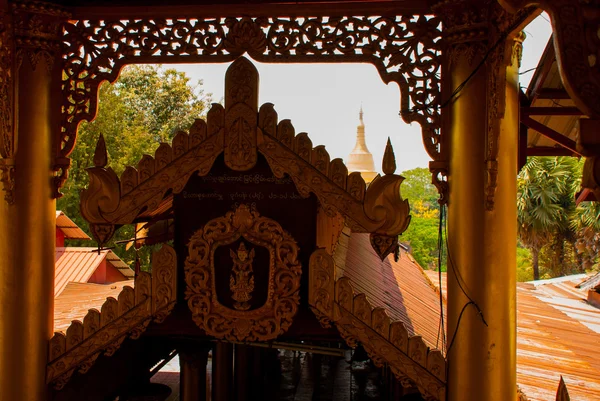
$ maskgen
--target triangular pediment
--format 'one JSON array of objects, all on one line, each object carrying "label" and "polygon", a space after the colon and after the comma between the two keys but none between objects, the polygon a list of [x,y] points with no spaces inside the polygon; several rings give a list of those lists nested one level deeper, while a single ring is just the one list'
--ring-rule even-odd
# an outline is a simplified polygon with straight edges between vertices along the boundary
[{"label": "triangular pediment", "polygon": [[188,132],[178,132],[170,145],[165,143],[159,146],[153,157],[145,154],[136,167],[128,166],[119,178],[107,165],[106,149],[102,138],[99,142],[95,159],[96,167],[89,168],[90,186],[81,195],[81,213],[91,224],[92,233],[99,244],[103,244],[110,240],[116,226],[133,223],[140,214],[154,210],[171,194],[180,192],[193,174],[205,175],[209,173],[217,157],[222,153],[227,167],[235,171],[248,171],[256,165],[258,154],[262,154],[276,177],[289,176],[294,182],[299,193],[305,197],[312,193],[316,195],[322,208],[330,216],[342,216],[353,231],[371,233],[373,246],[382,258],[397,247],[397,236],[407,228],[410,220],[408,203],[400,195],[401,176],[394,174],[395,166],[393,153],[389,143],[384,162],[385,175],[378,177],[367,188],[359,172],[348,174],[348,170],[341,159],[331,159],[324,146],[314,146],[306,133],[295,134],[294,128],[289,120],[278,121],[278,116],[272,104],[266,103],[258,108],[258,73],[253,64],[241,56],[227,70],[225,88],[225,106],[213,104],[207,114],[206,121],[198,118]]}]

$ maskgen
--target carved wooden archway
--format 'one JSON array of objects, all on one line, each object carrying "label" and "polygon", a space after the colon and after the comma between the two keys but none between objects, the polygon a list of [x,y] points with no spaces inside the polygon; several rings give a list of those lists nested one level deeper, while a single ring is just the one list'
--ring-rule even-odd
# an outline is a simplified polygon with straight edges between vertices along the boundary
[{"label": "carved wooden archway", "polygon": [[[206,122],[198,119],[190,129],[190,133],[181,132],[176,135],[171,146],[162,143],[154,157],[144,156],[136,168],[128,167],[120,178],[109,168],[103,140],[99,141],[94,161],[96,166],[89,169],[90,185],[81,195],[81,212],[91,224],[94,237],[103,244],[114,232],[116,226],[133,222],[139,214],[154,210],[168,197],[181,192],[192,174],[207,175],[219,155],[223,155],[225,165],[233,171],[248,171],[256,163],[258,152],[263,156],[277,178],[290,177],[303,198],[314,192],[319,202],[322,213],[317,217],[319,226],[326,228],[317,233],[317,249],[311,256],[309,266],[309,305],[323,326],[334,324],[350,347],[362,342],[377,365],[387,363],[405,386],[417,386],[427,398],[443,400],[445,396],[445,359],[440,351],[430,350],[419,336],[410,336],[401,322],[392,323],[383,308],[372,308],[364,294],[354,294],[349,279],[341,277],[336,282],[333,259],[335,244],[345,226],[355,232],[370,233],[372,247],[383,259],[396,248],[398,235],[406,229],[409,223],[408,204],[400,195],[401,177],[394,174],[395,162],[391,144],[386,148],[383,164],[384,176],[377,177],[367,188],[359,173],[349,174],[341,159],[331,160],[323,146],[313,147],[307,134],[294,135],[294,129],[289,120],[277,121],[277,115],[270,103],[258,108],[258,72],[247,59],[240,57],[231,66],[226,74],[225,107],[215,104],[208,113]],[[253,331],[263,317],[274,323],[271,315],[262,316],[263,309],[236,311],[221,307],[211,291],[211,242],[218,244],[245,235],[246,240],[261,242],[259,231],[254,231],[254,221],[262,219],[242,206],[221,218],[213,219],[193,235],[188,245],[190,249],[185,265],[186,283],[186,298],[194,320],[203,330],[216,337],[239,341],[262,341],[275,338],[288,328],[295,313],[300,279],[292,274],[298,267],[290,256],[295,254],[295,242],[290,237],[286,260],[280,270],[288,272],[290,287],[284,291],[290,295],[284,314],[276,313],[282,322],[275,322],[268,332]],[[264,219],[281,236],[287,236],[276,222]],[[219,226],[217,238],[211,226]],[[244,321],[240,330],[235,321]],[[218,327],[212,327],[211,321],[217,321]],[[267,239],[262,244],[269,246]]]},{"label": "carved wooden archway", "polygon": [[407,123],[416,122],[422,126],[424,146],[434,161],[444,161],[440,134],[440,111],[438,107],[441,88],[441,23],[436,17],[421,15],[391,16],[342,16],[277,18],[178,18],[164,15],[162,19],[84,20],[70,21],[64,25],[63,50],[65,65],[63,72],[63,115],[55,169],[59,173],[56,180],[56,197],[64,183],[70,163],[68,157],[75,145],[78,125],[82,121],[90,121],[95,117],[99,84],[107,80],[114,83],[123,65],[137,63],[210,63],[231,61],[246,53],[256,61],[281,63],[350,62],[367,62],[375,65],[384,83],[395,82],[400,86],[401,116]]}]

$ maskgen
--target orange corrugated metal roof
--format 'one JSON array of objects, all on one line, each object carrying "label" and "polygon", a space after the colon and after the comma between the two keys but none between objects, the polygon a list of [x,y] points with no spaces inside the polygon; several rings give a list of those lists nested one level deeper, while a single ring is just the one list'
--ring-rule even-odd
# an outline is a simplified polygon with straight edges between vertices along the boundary
[{"label": "orange corrugated metal roof", "polygon": [[68,283],[58,297],[55,298],[54,305],[54,331],[60,331],[65,332],[73,320],[77,320],[82,321],[89,309],[95,309],[100,310],[107,297],[112,297],[116,299],[124,286],[134,286],[134,282],[130,280],[107,284],[77,283],[72,282]]},{"label": "orange corrugated metal roof", "polygon": [[64,234],[66,239],[81,239],[90,240],[90,237],[78,226],[68,217],[61,211],[56,210],[56,227],[61,230]]},{"label": "orange corrugated metal roof", "polygon": [[440,306],[439,294],[436,288],[425,275],[422,269],[409,253],[402,251],[398,263],[391,255],[382,262],[371,246],[369,234],[353,233],[349,236],[343,234],[338,246],[346,249],[336,249],[336,252],[346,252],[345,265],[342,274],[350,279],[356,291],[365,293],[372,306],[384,307],[392,319],[402,321],[411,335],[421,335],[426,344],[432,348],[441,349],[442,345],[439,334],[440,326]]},{"label": "orange corrugated metal roof", "polygon": [[77,282],[82,283],[87,282],[105,258],[122,273],[126,277],[134,277],[134,272],[110,250],[101,250],[99,253],[96,248],[86,247],[68,247],[66,248],[56,248],[55,277],[55,297],[59,296],[69,282]]},{"label": "orange corrugated metal roof", "polygon": [[[596,356],[600,347],[600,310],[586,303],[587,291],[575,288],[585,277],[581,275],[526,283],[517,283],[517,383],[530,401],[545,401],[554,399],[561,375],[563,376],[572,401],[600,400],[600,362]],[[437,283],[437,271],[426,271],[427,275],[432,278],[433,284]],[[443,277],[442,284],[446,286],[446,273],[442,273]]]}]

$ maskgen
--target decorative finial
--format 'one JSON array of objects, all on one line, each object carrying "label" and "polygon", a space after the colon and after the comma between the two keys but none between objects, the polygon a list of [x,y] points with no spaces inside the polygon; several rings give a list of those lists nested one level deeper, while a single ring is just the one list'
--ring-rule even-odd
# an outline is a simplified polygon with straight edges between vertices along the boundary
[{"label": "decorative finial", "polygon": [[362,102],[361,105],[359,113],[359,119],[362,125],[363,121],[363,113]]},{"label": "decorative finial", "polygon": [[385,150],[382,163],[382,169],[385,175],[389,175],[394,174],[396,168],[396,164],[394,152],[392,147],[390,138],[388,136],[388,139]]},{"label": "decorative finial", "polygon": [[101,133],[96,146],[96,147],[93,159],[94,166],[96,167],[105,168],[108,163],[108,158],[105,140]]}]

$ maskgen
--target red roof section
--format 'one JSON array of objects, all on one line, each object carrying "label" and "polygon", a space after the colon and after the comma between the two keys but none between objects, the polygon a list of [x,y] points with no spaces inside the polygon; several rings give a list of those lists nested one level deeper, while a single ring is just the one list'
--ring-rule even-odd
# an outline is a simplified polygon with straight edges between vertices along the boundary
[{"label": "red roof section", "polygon": [[68,217],[61,211],[56,211],[56,228],[61,230],[65,236],[66,239],[77,239],[90,240],[90,237],[78,226]]},{"label": "red roof section", "polygon": [[119,294],[125,286],[134,287],[134,280],[129,280],[106,284],[78,283],[72,282],[68,283],[58,297],[55,298],[54,311],[54,331],[60,331],[65,332],[73,320],[77,320],[82,321],[89,309],[95,309],[99,311],[108,297],[117,298]]},{"label": "red roof section", "polygon": [[86,283],[105,259],[122,273],[127,278],[132,278],[135,274],[129,267],[110,250],[101,250],[99,253],[96,248],[86,247],[69,247],[65,248],[57,248],[55,260],[55,274],[54,293],[55,297],[59,296],[69,282],[73,282]]},{"label": "red roof section", "polygon": [[384,307],[392,320],[403,321],[410,335],[420,335],[429,347],[437,349],[442,349],[440,326],[440,305],[439,292],[424,273],[422,269],[410,254],[403,250],[397,263],[391,255],[382,262],[371,246],[369,234],[353,233],[349,236],[344,233],[336,249],[336,253],[341,252],[346,254],[342,275],[350,278],[356,293],[365,293],[373,307]]}]

